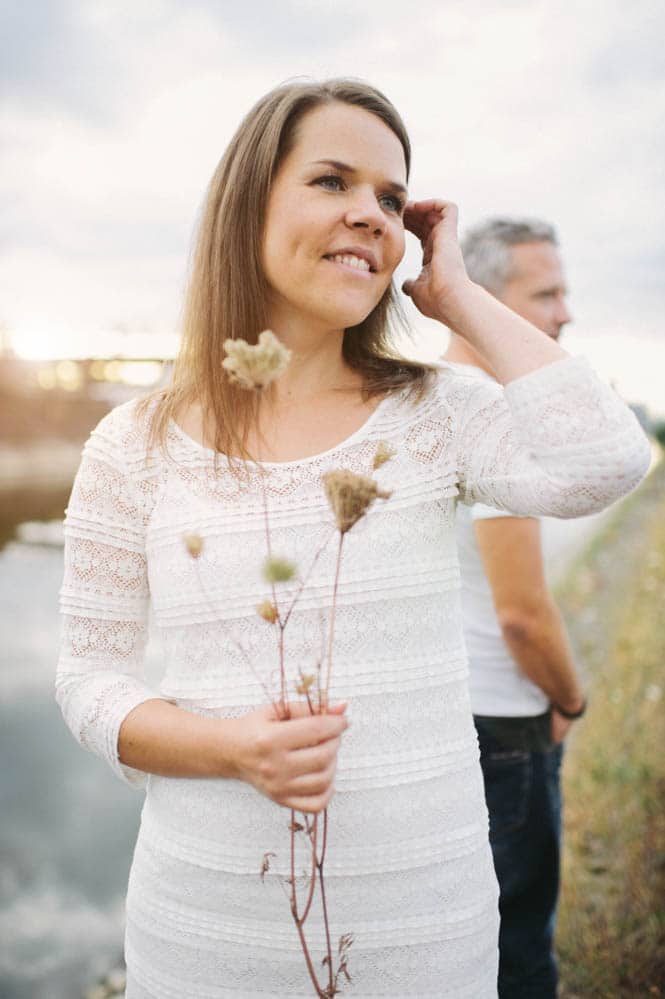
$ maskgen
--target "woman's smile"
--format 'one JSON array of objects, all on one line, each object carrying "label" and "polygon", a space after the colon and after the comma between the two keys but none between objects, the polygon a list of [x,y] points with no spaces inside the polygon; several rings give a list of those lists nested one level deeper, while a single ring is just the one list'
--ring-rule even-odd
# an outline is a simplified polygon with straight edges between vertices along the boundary
[{"label": "woman's smile", "polygon": [[357,275],[361,274],[366,275],[376,273],[377,269],[377,264],[375,255],[369,251],[360,248],[352,247],[336,250],[332,253],[326,255],[324,259],[348,269],[349,269]]}]

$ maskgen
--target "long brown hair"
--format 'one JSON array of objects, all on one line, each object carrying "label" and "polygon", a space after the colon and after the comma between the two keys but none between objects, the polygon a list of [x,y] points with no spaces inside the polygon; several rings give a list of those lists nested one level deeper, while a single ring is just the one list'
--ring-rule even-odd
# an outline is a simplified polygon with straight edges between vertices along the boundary
[{"label": "long brown hair", "polygon": [[[242,338],[253,344],[268,323],[267,306],[269,289],[261,265],[262,238],[269,193],[277,171],[294,144],[298,123],[309,110],[335,100],[365,109],[376,115],[394,132],[403,147],[408,178],[411,155],[409,138],[398,112],[381,92],[360,80],[334,79],[320,83],[294,82],[276,88],[260,99],[239,125],[211,180],[203,208],[184,311],[183,340],[170,387],[159,394],[152,418],[153,439],[164,442],[169,421],[195,400],[201,402],[205,425],[214,433],[215,451],[246,457],[245,439],[255,415],[255,396],[230,383],[222,366],[226,338]],[[423,387],[429,368],[399,357],[391,346],[391,333],[404,322],[392,282],[376,306],[363,322],[345,331],[342,349],[347,364],[362,374],[364,394],[368,397],[409,386],[417,391]]]}]

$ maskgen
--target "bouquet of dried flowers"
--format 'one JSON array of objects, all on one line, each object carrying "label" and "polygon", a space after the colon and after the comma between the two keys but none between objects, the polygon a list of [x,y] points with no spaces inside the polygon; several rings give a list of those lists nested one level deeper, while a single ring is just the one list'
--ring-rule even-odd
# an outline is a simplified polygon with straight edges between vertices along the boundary
[{"label": "bouquet of dried flowers", "polygon": [[[340,936],[334,956],[330,931],[324,869],[328,838],[328,813],[327,809],[317,814],[297,814],[292,809],[288,826],[290,850],[290,873],[285,886],[293,918],[315,995],[330,999],[339,993],[341,976],[351,982],[348,959],[353,937],[349,932]],[[304,698],[311,714],[327,711],[333,660],[335,615],[344,541],[347,534],[377,499],[387,500],[391,493],[380,488],[375,479],[343,469],[329,471],[322,476],[322,485],[333,514],[338,541],[332,597],[325,652],[315,674],[305,674],[301,667],[292,681],[292,688],[298,696]],[[267,551],[263,574],[271,589],[271,599],[257,604],[257,613],[267,624],[278,629],[279,695],[274,695],[238,643],[234,642],[264,691],[278,718],[284,720],[290,717],[289,694],[290,686],[284,652],[284,632],[309,577],[329,539],[317,551],[306,574],[301,578],[288,608],[279,607],[277,585],[297,578],[297,566],[287,559],[273,555],[264,468],[258,463],[263,502]],[[255,346],[239,338],[225,341],[226,358],[222,363],[231,380],[244,389],[260,393],[286,369],[292,353],[268,330],[261,333]],[[326,952],[321,962],[322,972],[317,970],[306,936],[306,925],[317,891],[324,925]],[[298,836],[304,841],[309,858],[305,889],[302,899],[297,892],[296,861]],[[197,562],[204,550],[204,538],[195,531],[184,535],[184,543],[191,558]],[[376,470],[393,456],[394,452],[382,442],[376,449],[372,470]],[[263,880],[276,853],[270,849],[262,857],[259,874]],[[208,599],[201,578],[197,575],[204,599]]]}]

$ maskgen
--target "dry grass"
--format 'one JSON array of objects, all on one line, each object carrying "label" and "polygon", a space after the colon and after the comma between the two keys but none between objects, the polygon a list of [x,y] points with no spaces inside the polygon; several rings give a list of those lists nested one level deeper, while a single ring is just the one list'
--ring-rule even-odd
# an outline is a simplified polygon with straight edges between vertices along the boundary
[{"label": "dry grass", "polygon": [[665,749],[663,709],[665,696],[665,463],[661,463],[638,493],[620,510],[618,518],[574,569],[560,599],[583,667],[588,674],[592,700],[587,717],[580,723],[568,751],[564,775],[565,811],[564,879],[557,940],[564,999],[665,996]]}]

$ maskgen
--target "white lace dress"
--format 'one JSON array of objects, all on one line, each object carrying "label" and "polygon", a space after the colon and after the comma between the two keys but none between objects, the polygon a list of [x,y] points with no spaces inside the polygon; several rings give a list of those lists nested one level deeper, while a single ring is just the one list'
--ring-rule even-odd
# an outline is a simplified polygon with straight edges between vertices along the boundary
[{"label": "white lace dress", "polygon": [[[333,521],[320,482],[322,471],[342,467],[369,474],[378,442],[391,444],[397,455],[375,474],[393,498],[376,504],[345,538],[336,622],[332,698],[349,700],[350,727],[344,735],[330,820],[326,874],[333,938],[352,932],[349,997],[490,999],[496,996],[498,903],[477,747],[469,703],[453,525],[457,500],[487,503],[519,513],[574,517],[598,510],[630,490],[646,471],[649,448],[631,413],[581,360],[566,359],[513,382],[506,390],[443,365],[432,390],[415,404],[403,393],[385,398],[362,428],[328,453],[266,468],[273,550],[295,560],[303,574],[324,547],[286,630],[286,656],[292,672],[314,672],[323,647],[337,554]],[[118,727],[131,709],[156,694],[141,678],[149,598],[162,639],[165,662],[159,694],[194,712],[217,717],[240,716],[266,700],[238,645],[269,683],[276,678],[276,629],[257,616],[256,605],[271,594],[260,573],[266,553],[263,509],[257,476],[243,482],[173,425],[165,454],[147,450],[145,429],[128,403],[103,419],[86,446],[67,515],[66,571],[62,592],[64,627],[57,696],[67,722],[82,745],[107,759],[119,777],[148,789],[128,889],[126,949],[129,999],[259,999],[313,995],[281,882],[289,873],[289,813],[238,781],[148,777],[118,763]],[[193,530],[205,537],[205,550],[196,565],[184,549],[182,533]],[[307,921],[317,963],[325,952],[318,910]],[[266,850],[276,853],[264,882],[258,874]],[[293,594],[293,583],[278,588],[283,608]]]}]

